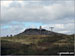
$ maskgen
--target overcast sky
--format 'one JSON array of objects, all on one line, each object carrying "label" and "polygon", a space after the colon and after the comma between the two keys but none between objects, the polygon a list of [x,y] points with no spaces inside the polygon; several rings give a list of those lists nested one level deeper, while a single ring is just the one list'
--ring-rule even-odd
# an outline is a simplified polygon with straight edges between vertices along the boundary
[{"label": "overcast sky", "polygon": [[13,0],[2,0],[1,2],[0,0],[1,4],[1,17],[0,21],[1,27],[1,31],[0,36],[12,35],[10,34],[14,35],[19,33],[23,31],[27,28],[39,28],[40,24],[44,29],[50,30],[49,27],[54,27],[54,30],[52,31],[66,34],[73,34],[74,32],[74,16],[75,18],[74,13],[74,0],[35,0],[37,1],[33,0],[23,0],[25,1],[21,0],[17,0],[19,1]]}]

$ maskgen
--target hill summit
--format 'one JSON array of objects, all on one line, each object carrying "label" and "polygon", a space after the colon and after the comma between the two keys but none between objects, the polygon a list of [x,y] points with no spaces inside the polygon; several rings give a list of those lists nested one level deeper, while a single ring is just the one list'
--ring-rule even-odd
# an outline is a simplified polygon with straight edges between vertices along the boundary
[{"label": "hill summit", "polygon": [[35,29],[32,28],[28,28],[30,29],[27,29],[23,32],[19,34],[30,35],[52,35],[57,34],[59,33],[55,33],[55,32],[44,29],[39,29],[33,28]]}]

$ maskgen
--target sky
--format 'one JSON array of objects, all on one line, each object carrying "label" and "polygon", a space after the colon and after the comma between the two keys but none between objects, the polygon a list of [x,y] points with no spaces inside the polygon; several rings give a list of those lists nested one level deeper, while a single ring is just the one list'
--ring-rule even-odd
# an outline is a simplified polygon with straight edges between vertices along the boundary
[{"label": "sky", "polygon": [[1,2],[0,0],[1,5],[0,9],[1,8],[0,12],[1,11],[0,25],[1,27],[0,32],[1,30],[0,36],[3,36],[12,35],[10,34],[14,35],[18,34],[24,31],[25,29],[30,28],[39,28],[39,26],[42,26],[43,30],[44,29],[50,30],[50,27],[54,27],[53,31],[55,32],[67,34],[73,34],[75,33],[74,30],[74,16],[75,18],[74,11],[74,0],[2,0]]}]

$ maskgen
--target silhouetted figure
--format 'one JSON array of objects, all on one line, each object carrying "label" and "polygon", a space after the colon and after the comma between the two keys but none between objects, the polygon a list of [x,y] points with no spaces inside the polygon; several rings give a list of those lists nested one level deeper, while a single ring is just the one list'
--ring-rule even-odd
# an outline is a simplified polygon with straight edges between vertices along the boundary
[{"label": "silhouetted figure", "polygon": [[40,31],[42,28],[42,26],[40,26]]},{"label": "silhouetted figure", "polygon": [[9,37],[8,34],[7,37]]},{"label": "silhouetted figure", "polygon": [[42,26],[40,26],[39,30],[40,28],[40,36],[41,34]]},{"label": "silhouetted figure", "polygon": [[12,35],[9,36],[12,37]]}]

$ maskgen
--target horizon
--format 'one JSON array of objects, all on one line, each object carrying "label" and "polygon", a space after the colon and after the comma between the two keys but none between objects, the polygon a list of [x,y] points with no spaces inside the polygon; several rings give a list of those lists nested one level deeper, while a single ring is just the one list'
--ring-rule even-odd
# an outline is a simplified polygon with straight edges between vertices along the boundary
[{"label": "horizon", "polygon": [[75,21],[74,16],[75,18],[74,13],[74,0],[64,0],[66,1],[59,0],[61,1],[57,0],[56,1],[54,0],[45,1],[39,0],[35,1],[31,0],[30,2],[30,0],[26,1],[28,0],[24,1],[23,0],[21,1],[15,1],[17,0],[13,1],[15,0],[7,1],[9,0],[3,1],[5,0],[1,1],[3,0],[0,1],[1,3],[1,20],[0,18],[1,31],[0,36],[3,36],[12,35],[10,34],[15,35],[21,33],[23,31],[28,28],[39,28],[37,27],[41,26],[45,29],[50,30],[49,27],[54,27],[53,31],[56,32],[70,35],[71,34],[75,34],[74,29],[74,19]]},{"label": "horizon", "polygon": [[[23,33],[25,31],[29,29],[38,29],[39,31],[39,28],[26,28],[25,30],[17,34]],[[11,35],[14,36],[18,34],[13,35],[11,33],[10,35],[2,36],[0,36],[1,37],[8,37],[6,36],[11,37]],[[51,29],[49,30],[45,29],[45,30],[53,32],[55,31],[51,31]],[[61,34],[65,34],[64,33],[54,32],[56,33]],[[66,34],[64,35],[75,35],[73,34]],[[43,29],[45,28],[41,28]]]}]

